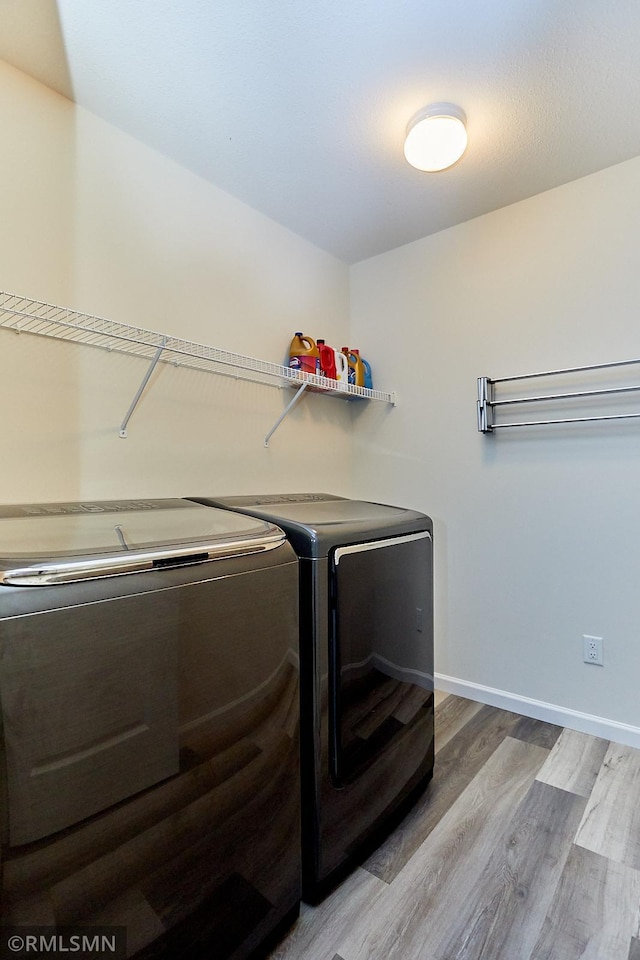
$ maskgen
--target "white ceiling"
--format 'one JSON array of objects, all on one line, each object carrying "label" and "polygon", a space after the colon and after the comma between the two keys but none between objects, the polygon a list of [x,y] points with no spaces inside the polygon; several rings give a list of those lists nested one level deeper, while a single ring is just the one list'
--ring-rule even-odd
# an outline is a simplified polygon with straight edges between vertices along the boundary
[{"label": "white ceiling", "polygon": [[[0,0],[0,57],[8,61],[338,257],[352,263],[640,154],[640,2],[634,0],[110,0]],[[406,123],[419,108],[438,100],[458,103],[468,116],[469,147],[461,161],[450,170],[432,175],[408,167],[402,151]]]}]

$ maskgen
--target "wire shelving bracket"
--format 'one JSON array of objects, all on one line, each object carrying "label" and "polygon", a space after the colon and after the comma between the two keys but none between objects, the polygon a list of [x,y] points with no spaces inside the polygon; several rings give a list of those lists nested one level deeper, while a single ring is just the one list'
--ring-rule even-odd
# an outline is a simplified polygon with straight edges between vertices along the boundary
[{"label": "wire shelving bracket", "polygon": [[119,436],[126,439],[128,423],[159,362],[273,386],[298,388],[295,394],[264,439],[264,445],[268,446],[271,437],[305,392],[309,391],[340,397],[347,400],[364,399],[381,401],[392,405],[396,404],[396,394],[334,381],[321,376],[297,371],[285,366],[136,327],[66,308],[0,291],[0,326],[12,329],[19,333],[29,333],[120,352],[148,359],[150,364],[119,429]]}]

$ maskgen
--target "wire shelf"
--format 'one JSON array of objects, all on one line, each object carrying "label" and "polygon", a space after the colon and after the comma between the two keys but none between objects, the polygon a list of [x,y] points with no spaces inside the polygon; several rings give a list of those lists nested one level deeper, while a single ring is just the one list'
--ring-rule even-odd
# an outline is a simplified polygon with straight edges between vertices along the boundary
[{"label": "wire shelf", "polygon": [[283,365],[269,362],[191,341],[170,336],[85,313],[5,292],[0,292],[0,327],[10,328],[19,333],[27,333],[128,354],[149,360],[152,364],[137,396],[120,430],[120,436],[126,436],[126,424],[157,362],[198,370],[269,385],[300,387],[350,400],[360,398],[395,404],[396,394],[330,380],[322,376],[297,371]]}]

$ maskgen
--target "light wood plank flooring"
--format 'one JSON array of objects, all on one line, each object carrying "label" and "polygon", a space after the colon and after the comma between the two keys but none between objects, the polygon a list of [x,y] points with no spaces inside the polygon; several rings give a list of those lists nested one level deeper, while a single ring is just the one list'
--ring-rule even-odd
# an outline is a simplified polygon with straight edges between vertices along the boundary
[{"label": "light wood plank flooring", "polygon": [[453,696],[436,697],[436,766],[432,784],[395,832],[318,907],[302,906],[300,919],[271,955],[270,960],[585,960],[640,960],[640,751]]}]

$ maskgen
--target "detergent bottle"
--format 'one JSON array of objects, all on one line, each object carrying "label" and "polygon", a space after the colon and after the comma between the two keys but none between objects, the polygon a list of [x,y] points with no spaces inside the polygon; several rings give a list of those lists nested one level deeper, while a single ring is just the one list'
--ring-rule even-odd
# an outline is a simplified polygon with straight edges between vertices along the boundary
[{"label": "detergent bottle", "polygon": [[318,339],[317,342],[320,360],[320,373],[325,377],[336,380],[335,350],[326,344],[324,339]]},{"label": "detergent bottle", "polygon": [[361,358],[362,363],[364,367],[364,386],[369,389],[373,389],[371,367],[369,363],[365,358]]},{"label": "detergent bottle", "polygon": [[336,379],[338,383],[345,384],[349,383],[349,368],[346,355],[342,351],[334,350],[335,358]]},{"label": "detergent bottle", "polygon": [[342,352],[346,355],[349,370],[348,377],[348,382],[353,385],[360,386],[364,386],[364,366],[359,355],[359,351],[353,348],[343,347]]},{"label": "detergent bottle", "polygon": [[313,339],[300,332],[296,332],[291,342],[289,352],[289,367],[298,371],[307,373],[316,374],[320,374],[320,356],[318,347]]}]

